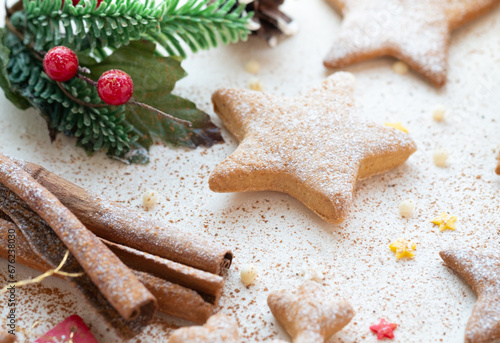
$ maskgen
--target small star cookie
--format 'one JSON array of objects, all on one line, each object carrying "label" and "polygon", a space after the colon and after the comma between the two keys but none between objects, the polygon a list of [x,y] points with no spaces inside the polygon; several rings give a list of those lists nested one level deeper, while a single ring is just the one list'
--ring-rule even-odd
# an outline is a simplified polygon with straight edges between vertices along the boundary
[{"label": "small star cookie", "polygon": [[208,319],[207,323],[203,326],[199,326],[185,327],[174,331],[169,338],[168,343],[211,343],[215,342],[220,343],[240,343],[241,341],[238,333],[237,324],[235,320],[222,314],[215,314]]},{"label": "small star cookie", "polygon": [[297,290],[292,291],[284,290],[271,293],[268,297],[268,304],[274,316],[283,326],[292,338],[294,343],[319,343],[324,342],[350,322],[354,315],[354,311],[350,304],[346,301],[331,301],[324,292],[321,286],[314,282],[310,281],[300,286]]},{"label": "small star cookie", "polygon": [[324,61],[325,66],[332,68],[343,67],[358,62],[386,55],[392,56],[403,61],[412,68],[426,77],[432,83],[437,86],[442,86],[446,83],[447,67],[447,53],[451,32],[458,27],[487,12],[500,3],[498,0],[348,0],[328,0],[340,11],[344,18],[339,32],[330,51]]},{"label": "small star cookie", "polygon": [[477,295],[478,299],[473,309],[465,331],[465,342],[470,342],[481,343],[492,342],[500,338],[500,253],[496,252],[484,252],[472,250],[452,250],[439,252],[441,257],[447,265],[461,275],[472,288]]},{"label": "small star cookie", "polygon": [[417,148],[409,135],[395,129],[381,126],[359,119],[356,115],[353,97],[354,78],[348,73],[335,73],[326,80],[323,85],[301,96],[290,98],[283,98],[253,91],[233,89],[218,90],[213,96],[214,109],[230,132],[241,142],[238,148],[212,172],[209,181],[210,189],[217,192],[263,191],[267,190],[284,192],[298,199],[329,223],[341,223],[345,218],[351,205],[356,181],[402,165]]}]

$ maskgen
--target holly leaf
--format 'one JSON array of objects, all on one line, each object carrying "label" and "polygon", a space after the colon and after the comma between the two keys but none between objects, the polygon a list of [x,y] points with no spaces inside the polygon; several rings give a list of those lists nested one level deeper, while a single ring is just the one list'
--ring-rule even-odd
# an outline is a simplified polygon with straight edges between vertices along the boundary
[{"label": "holly leaf", "polygon": [[127,105],[126,114],[126,121],[134,126],[135,132],[139,137],[137,144],[148,149],[154,142],[154,138],[158,138],[174,146],[182,146],[192,148],[202,145],[208,147],[223,141],[219,128],[214,125],[206,113],[198,109],[194,103],[181,97],[171,94],[177,81],[185,77],[186,73],[181,66],[179,60],[173,57],[163,57],[155,54],[155,44],[147,41],[133,41],[130,45],[119,48],[110,56],[98,64],[91,59],[81,55],[80,62],[91,70],[91,77],[96,80],[102,73],[111,69],[119,69],[128,73],[134,81],[134,99],[147,104],[173,116],[192,122],[192,126],[188,127],[173,121],[157,113],[135,105]]},{"label": "holly leaf", "polygon": [[14,90],[9,79],[6,67],[9,61],[10,51],[4,44],[4,40],[6,32],[6,29],[0,28],[0,86],[4,91],[6,98],[10,101],[17,107],[24,110],[32,106],[31,105],[30,102],[24,97]]}]

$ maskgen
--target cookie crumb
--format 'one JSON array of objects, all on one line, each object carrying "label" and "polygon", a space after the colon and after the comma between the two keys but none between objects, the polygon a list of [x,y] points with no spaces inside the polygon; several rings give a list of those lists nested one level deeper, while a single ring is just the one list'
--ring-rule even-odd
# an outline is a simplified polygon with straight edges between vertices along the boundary
[{"label": "cookie crumb", "polygon": [[394,72],[400,75],[404,75],[408,73],[409,72],[409,68],[407,64],[401,61],[398,61],[393,64],[392,68]]},{"label": "cookie crumb", "polygon": [[300,275],[306,279],[320,283],[324,280],[324,275],[319,266],[314,262],[309,262],[308,264],[304,263]]},{"label": "cookie crumb", "polygon": [[254,283],[257,277],[257,271],[256,267],[252,264],[246,264],[241,270],[240,275],[241,281],[244,285],[248,287]]},{"label": "cookie crumb", "polygon": [[245,68],[248,73],[255,75],[259,74],[261,68],[260,63],[255,60],[251,60],[246,63]]},{"label": "cookie crumb", "polygon": [[249,87],[250,89],[254,91],[263,91],[263,86],[262,82],[258,79],[257,78],[253,78],[250,80]]},{"label": "cookie crumb", "polygon": [[271,37],[268,41],[268,45],[272,48],[274,48],[278,45],[278,41],[279,42],[277,37],[275,36]]},{"label": "cookie crumb", "polygon": [[149,190],[145,192],[142,197],[143,199],[143,205],[147,210],[151,209],[156,206],[156,205],[159,201],[159,197],[158,192],[151,190]]},{"label": "cookie crumb", "polygon": [[444,167],[446,166],[449,155],[448,151],[444,149],[438,149],[434,151],[433,156],[433,160],[435,165],[439,167]]},{"label": "cookie crumb", "polygon": [[445,116],[447,110],[445,106],[441,104],[439,104],[434,107],[432,116],[435,121],[437,122],[441,122],[444,120]]},{"label": "cookie crumb", "polygon": [[407,218],[412,216],[415,206],[415,205],[412,200],[407,199],[400,202],[399,207],[399,212],[401,216]]}]

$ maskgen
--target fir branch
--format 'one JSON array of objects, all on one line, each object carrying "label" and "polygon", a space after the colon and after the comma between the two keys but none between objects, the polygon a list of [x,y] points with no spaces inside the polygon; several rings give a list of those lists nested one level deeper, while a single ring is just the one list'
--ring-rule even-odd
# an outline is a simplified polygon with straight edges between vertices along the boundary
[{"label": "fir branch", "polygon": [[[77,138],[77,143],[89,153],[102,150],[112,157],[131,163],[147,163],[149,159],[147,151],[156,137],[175,146],[179,145],[194,148],[201,145],[210,146],[223,140],[218,129],[207,114],[197,109],[194,103],[171,94],[176,82],[186,75],[178,58],[162,57],[154,52],[160,43],[173,55],[186,55],[182,46],[185,42],[194,51],[215,46],[219,40],[225,43],[246,39],[248,32],[246,28],[249,15],[242,15],[243,5],[235,11],[230,11],[237,0],[216,1],[213,5],[207,5],[208,0],[189,0],[181,7],[178,0],[164,0],[160,6],[156,4],[158,0],[104,0],[97,8],[97,0],[82,0],[79,5],[73,6],[71,0],[66,0],[62,6],[61,0],[20,0],[11,10],[6,18],[7,30],[0,30],[0,84],[9,100],[22,109],[32,106],[39,110],[47,122],[52,140],[58,131]],[[148,105],[133,99],[127,106],[109,107],[99,98],[94,82],[89,77],[97,77],[112,67],[127,71],[135,80],[134,98],[142,101],[147,99]],[[54,82],[43,72],[42,59],[46,51],[55,45],[65,45],[80,53],[80,72],[90,76],[79,75],[64,83]],[[144,67],[150,71],[151,78],[144,77]],[[176,116],[165,115],[164,109]],[[146,38],[153,42],[139,41]]]},{"label": "fir branch", "polygon": [[72,6],[72,1],[52,0],[23,0],[24,12],[16,12],[17,16],[25,14],[23,18],[17,18],[17,28],[24,33],[24,43],[33,45],[36,51],[46,50],[57,45],[63,45],[78,51],[90,49],[99,61],[110,55],[104,48],[113,50],[142,38],[157,43],[165,49],[169,55],[186,57],[186,45],[193,52],[217,46],[219,41],[228,44],[247,39],[250,32],[246,26],[253,13],[243,13],[245,4],[238,5],[238,0],[218,0],[211,3],[207,0],[190,0],[179,6],[179,0],[168,0],[164,1],[154,0],[141,1],[119,0],[105,0],[97,7],[97,0],[81,0],[77,6]]},{"label": "fir branch", "polygon": [[23,0],[25,18],[23,30],[25,38],[24,44],[34,43],[34,49],[40,51],[58,45],[63,45],[78,51],[89,49],[106,48],[116,49],[123,45],[128,45],[130,41],[140,39],[145,32],[154,32],[158,30],[160,20],[163,16],[165,11],[165,3],[161,1],[159,5],[154,0],[141,1],[119,0],[111,0],[103,1],[97,8],[97,0],[82,0],[74,7],[71,0],[66,0],[63,5],[61,0]]},{"label": "fir branch", "polygon": [[160,45],[171,55],[186,57],[186,53],[183,43],[187,45],[194,53],[202,49],[208,49],[212,47],[217,47],[219,39],[225,44],[233,43],[239,40],[246,40],[250,32],[247,27],[249,21],[253,14],[250,13],[243,15],[244,4],[239,5],[236,9],[232,10],[237,3],[237,0],[219,0],[207,5],[208,0],[189,0],[183,5],[179,6],[179,0],[171,0],[166,2],[166,11],[164,16],[160,23],[160,30],[149,30],[144,36],[148,39],[156,42]]},{"label": "fir branch", "polygon": [[[131,133],[133,128],[125,122],[124,115],[125,107],[121,106],[113,108],[89,107],[73,101],[75,97],[85,103],[96,104],[102,103],[95,88],[79,78],[74,78],[62,85],[64,91],[43,72],[43,68],[40,61],[33,57],[28,48],[13,33],[7,33],[3,43],[11,52],[11,56],[7,66],[7,70],[12,89],[28,100],[35,108],[39,109],[49,125],[49,129],[54,132],[64,132],[66,135],[76,137],[78,145],[83,146],[88,153],[103,150],[113,156],[122,156],[130,150],[130,145],[138,138]],[[68,92],[71,96],[66,95]]]}]

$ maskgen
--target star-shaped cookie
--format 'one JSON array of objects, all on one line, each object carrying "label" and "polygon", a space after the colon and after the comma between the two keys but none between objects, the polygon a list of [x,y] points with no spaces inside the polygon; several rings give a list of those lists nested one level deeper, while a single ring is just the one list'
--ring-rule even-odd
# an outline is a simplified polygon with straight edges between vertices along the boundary
[{"label": "star-shaped cookie", "polygon": [[436,86],[442,86],[446,83],[447,67],[447,53],[451,32],[456,28],[490,10],[500,2],[497,0],[350,0],[329,0],[342,14],[344,18],[339,32],[335,38],[333,46],[324,61],[325,66],[332,68],[343,67],[358,62],[380,56],[392,56],[405,62],[412,68],[426,77]]},{"label": "star-shaped cookie", "polygon": [[205,325],[180,328],[174,331],[169,338],[168,343],[239,343],[241,342],[238,331],[237,323],[235,319],[226,316],[222,314],[215,314],[209,318]]},{"label": "star-shaped cookie", "polygon": [[440,252],[441,257],[447,265],[463,277],[467,283],[471,286],[478,297],[465,331],[465,343],[481,343],[492,342],[497,339],[500,339],[500,252],[484,252],[472,250],[453,250]]},{"label": "star-shaped cookie", "polygon": [[353,76],[348,73],[335,73],[320,86],[301,96],[290,98],[284,98],[253,91],[233,89],[224,89],[216,91],[212,98],[215,110],[226,126],[240,142],[238,148],[211,173],[209,187],[215,192],[277,191],[286,193],[298,199],[329,223],[340,223],[345,219],[352,202],[356,181],[391,169],[403,164],[416,149],[415,144],[408,134],[395,129],[377,125],[357,118],[353,97]]},{"label": "star-shaped cookie", "polygon": [[327,340],[334,334],[339,331],[350,322],[354,315],[354,311],[351,305],[346,301],[334,301],[328,298],[321,286],[314,282],[310,281],[298,287],[298,289],[292,291],[286,290],[273,292],[268,297],[268,304],[274,317],[281,323],[293,339],[293,343],[321,343]]}]

